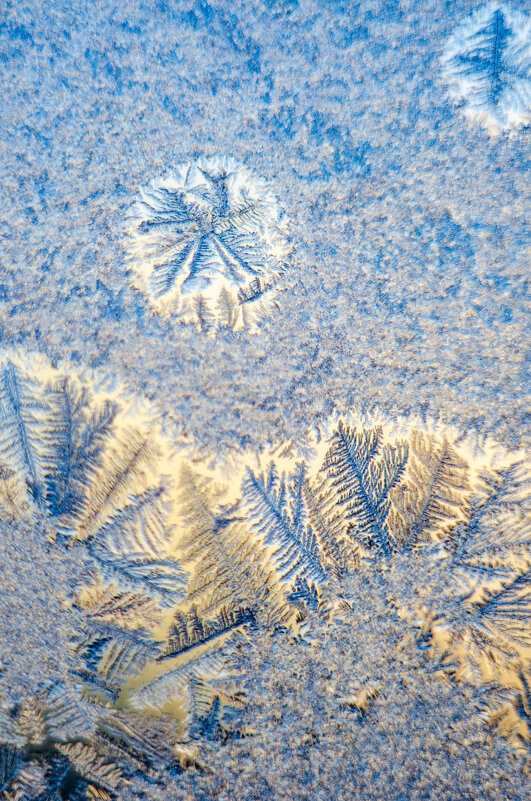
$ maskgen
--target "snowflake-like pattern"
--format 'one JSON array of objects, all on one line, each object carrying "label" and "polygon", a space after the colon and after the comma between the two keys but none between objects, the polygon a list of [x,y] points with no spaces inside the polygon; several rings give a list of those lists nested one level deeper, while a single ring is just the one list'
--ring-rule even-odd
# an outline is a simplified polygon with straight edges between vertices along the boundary
[{"label": "snowflake-like pattern", "polygon": [[277,280],[283,271],[286,253],[283,214],[276,199],[264,181],[251,175],[250,171],[232,159],[216,157],[178,166],[142,189],[132,208],[129,220],[130,253],[136,274],[136,286],[145,293],[158,313],[196,324],[203,330],[254,328],[257,320],[271,307],[277,286]]},{"label": "snowflake-like pattern", "polygon": [[500,2],[490,2],[462,22],[447,43],[441,59],[451,98],[462,105],[468,118],[483,122],[494,133],[529,124],[531,120],[531,19]]}]

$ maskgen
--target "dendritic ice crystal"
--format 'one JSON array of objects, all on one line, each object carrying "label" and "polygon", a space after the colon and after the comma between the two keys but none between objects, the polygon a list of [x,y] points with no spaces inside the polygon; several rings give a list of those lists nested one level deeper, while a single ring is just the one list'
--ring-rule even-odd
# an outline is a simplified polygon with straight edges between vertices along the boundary
[{"label": "dendritic ice crystal", "polygon": [[274,303],[278,280],[285,267],[284,261],[287,253],[283,214],[276,199],[264,181],[252,175],[249,170],[231,158],[214,157],[179,165],[141,190],[139,197],[132,206],[128,224],[130,238],[129,251],[136,276],[136,285],[148,298],[158,313],[196,324],[202,331],[214,331],[218,328],[253,330],[261,317],[268,314]]},{"label": "dendritic ice crystal", "polygon": [[[2,799],[106,801],[120,797],[133,756],[139,750],[145,765],[170,765],[188,753],[176,751],[181,734],[175,722],[141,720],[138,715],[125,719],[114,703],[116,691],[162,647],[151,634],[165,610],[183,599],[187,578],[174,554],[166,481],[165,443],[149,418],[148,409],[130,403],[120,387],[114,389],[93,374],[76,374],[52,368],[43,357],[12,354],[0,358],[0,542],[16,545],[10,553],[14,577],[29,577],[28,586],[7,580],[2,587],[2,642],[9,629],[5,628],[10,599],[30,593],[32,626],[21,621],[17,629],[19,647],[4,654],[0,676],[0,794]],[[67,590],[72,594],[55,611],[58,625],[47,620],[48,608],[41,598],[52,590],[38,570],[47,555],[37,544],[55,549],[76,548],[84,584],[73,576],[62,585],[54,577],[53,593]],[[49,624],[53,636],[78,621],[61,643],[53,637],[54,648],[62,650],[59,673],[55,668],[25,696],[26,676],[42,673],[33,663],[44,655],[43,632]],[[33,570],[21,571],[20,566],[28,557],[31,542]],[[141,743],[150,743],[150,757]]]},{"label": "dendritic ice crystal", "polygon": [[447,43],[441,59],[451,98],[463,106],[466,115],[473,120],[482,121],[493,133],[527,125],[531,122],[531,19],[505,4],[493,1],[482,7],[460,24]]},{"label": "dendritic ice crystal", "polygon": [[[27,561],[31,543],[34,564],[48,553],[75,553],[77,570],[65,581],[58,626],[67,628],[61,672],[33,670],[30,691],[18,688],[21,670],[38,655],[47,606],[38,625],[17,627],[28,656],[20,664],[7,652],[0,676],[0,789],[6,799],[125,800],[131,777],[146,776],[149,798],[174,775],[193,764],[207,777],[216,749],[251,745],[258,753],[267,751],[256,695],[268,670],[283,681],[318,642],[328,656],[342,652],[342,668],[320,685],[308,690],[325,711],[323,722],[339,715],[355,740],[363,726],[388,726],[396,700],[396,682],[407,679],[400,691],[413,704],[415,679],[430,687],[468,687],[469,705],[456,713],[463,724],[476,726],[484,749],[489,727],[506,736],[511,754],[531,766],[531,466],[527,452],[509,452],[490,439],[463,435],[440,422],[346,414],[332,418],[302,444],[283,443],[264,453],[237,452],[225,465],[184,445],[176,450],[156,424],[156,411],[92,374],[52,368],[44,359],[10,355],[0,361],[0,537],[17,545],[11,560]],[[49,580],[34,569],[30,578],[32,619]],[[297,727],[303,713],[284,718],[272,697],[266,702],[279,725]],[[322,723],[320,736],[334,751],[336,726]],[[256,673],[252,661],[271,650],[265,672]],[[402,641],[400,653],[387,640],[386,629]],[[9,581],[3,593],[19,589]]]}]

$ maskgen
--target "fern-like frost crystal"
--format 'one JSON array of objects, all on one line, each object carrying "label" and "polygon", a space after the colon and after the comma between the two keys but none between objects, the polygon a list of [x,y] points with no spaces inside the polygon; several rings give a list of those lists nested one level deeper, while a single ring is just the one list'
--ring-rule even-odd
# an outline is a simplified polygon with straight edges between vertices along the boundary
[{"label": "fern-like frost crystal", "polygon": [[283,271],[286,246],[283,228],[283,216],[277,201],[264,181],[255,177],[244,167],[232,159],[216,157],[178,166],[143,189],[132,208],[129,220],[130,253],[138,288],[145,293],[157,312],[194,323],[203,331],[213,331],[217,328],[253,329],[257,321],[268,312],[274,302],[277,280]]},{"label": "fern-like frost crystal", "polygon": [[[230,469],[166,454],[171,450],[157,429],[131,414],[122,394],[91,387],[91,381],[43,366],[35,368],[14,357],[0,364],[0,523],[25,530],[33,527],[41,539],[78,549],[81,576],[68,598],[77,628],[71,640],[68,674],[40,685],[32,695],[10,706],[0,699],[0,786],[6,798],[117,799],[130,775],[201,763],[195,743],[239,736],[232,726],[242,700],[242,655],[250,642],[290,636],[292,646],[320,620],[326,627],[355,605],[363,612],[363,591],[356,597],[348,597],[349,585],[383,594],[378,601],[387,625],[399,615],[408,618],[407,604],[413,599],[416,625],[421,625],[424,643],[439,659],[439,672],[486,688],[477,715],[488,724],[501,720],[507,736],[525,750],[531,720],[531,468],[525,453],[509,454],[491,443],[483,447],[436,423],[338,418],[300,449],[273,449],[267,457],[240,454]],[[341,706],[367,718],[385,693],[385,677],[367,677],[343,692]],[[197,190],[199,198],[211,199],[211,184]],[[241,481],[227,482],[227,472],[235,468]],[[405,592],[405,613],[394,597]],[[427,587],[429,607],[418,603]]]},{"label": "fern-like frost crystal", "polygon": [[470,17],[464,20],[447,42],[441,59],[451,99],[463,105],[466,116],[472,119],[482,121],[494,132],[529,125],[531,121],[531,18],[511,9],[509,5],[496,2],[491,2],[481,8]]},{"label": "fern-like frost crystal", "polygon": [[257,475],[249,469],[242,488],[249,519],[254,526],[256,536],[262,538],[265,544],[273,548],[272,558],[281,582],[291,589],[302,583],[317,586],[323,582],[325,578],[317,542],[308,521],[308,515],[304,497],[304,486],[306,479],[306,469],[303,463],[298,464],[292,476],[279,476],[275,465],[272,461],[266,474]]},{"label": "fern-like frost crystal", "polygon": [[393,549],[393,535],[389,528],[387,520],[390,508],[390,494],[398,482],[404,470],[408,453],[407,444],[400,442],[394,445],[383,445],[382,429],[378,426],[371,430],[358,432],[340,423],[334,434],[322,468],[341,510],[351,538],[365,549],[374,550],[388,557]]}]

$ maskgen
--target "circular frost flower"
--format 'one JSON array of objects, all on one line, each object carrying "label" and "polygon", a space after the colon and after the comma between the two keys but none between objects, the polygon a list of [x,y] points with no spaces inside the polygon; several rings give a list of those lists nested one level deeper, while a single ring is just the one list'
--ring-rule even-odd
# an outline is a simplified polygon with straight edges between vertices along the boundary
[{"label": "circular frost flower", "polygon": [[236,329],[251,327],[270,307],[286,253],[283,213],[267,184],[233,159],[214,157],[179,165],[140,190],[139,198],[133,204],[128,222],[130,256],[136,275],[135,285],[147,296],[158,313],[176,316],[184,322],[196,323],[203,331],[220,327]]}]

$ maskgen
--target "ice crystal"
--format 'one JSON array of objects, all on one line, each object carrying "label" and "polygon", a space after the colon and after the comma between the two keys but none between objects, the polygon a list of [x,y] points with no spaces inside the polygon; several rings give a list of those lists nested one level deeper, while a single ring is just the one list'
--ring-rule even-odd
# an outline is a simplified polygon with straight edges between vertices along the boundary
[{"label": "ice crystal", "polygon": [[317,586],[324,581],[325,576],[321,563],[321,558],[317,541],[309,524],[303,489],[306,481],[306,468],[302,462],[297,465],[291,476],[279,476],[275,465],[272,461],[266,474],[257,475],[249,468],[242,489],[248,518],[257,537],[263,538],[266,545],[273,546],[272,560],[282,583],[291,589],[303,580],[307,584]]},{"label": "ice crystal", "polygon": [[[88,745],[89,740],[94,742],[99,719],[96,709],[81,698],[79,687],[70,687],[62,682],[41,687],[10,710],[11,729],[17,732],[16,744],[12,740],[12,735],[4,733],[4,728],[0,723],[0,737],[4,743],[0,752],[1,780],[4,799],[32,799],[36,801],[59,798],[71,801],[82,799],[112,799],[125,781],[122,769],[105,755],[100,745]],[[105,716],[105,709],[100,712]]]},{"label": "ice crystal", "polygon": [[[240,657],[249,643],[290,636],[292,649],[300,642],[314,643],[312,630],[329,632],[367,602],[366,590],[380,596],[380,617],[417,630],[416,643],[437,661],[431,672],[478,687],[477,713],[483,724],[505,734],[521,755],[528,739],[531,598],[530,471],[526,453],[509,454],[489,440],[467,438],[437,423],[338,415],[300,447],[275,448],[266,454],[235,454],[230,467],[206,463],[196,454],[171,452],[159,431],[140,416],[132,416],[121,393],[91,386],[89,379],[12,359],[3,362],[0,385],[1,519],[44,527],[56,547],[78,548],[84,563],[70,600],[71,611],[77,615],[68,681],[51,682],[11,710],[0,709],[1,775],[6,792],[38,797],[46,792],[107,794],[110,799],[136,764],[149,771],[201,763],[201,753],[193,744],[244,737],[236,718],[250,677]],[[337,704],[361,723],[370,719],[389,690],[384,672],[362,672],[342,687]],[[370,655],[372,644],[358,638],[356,647]]]},{"label": "ice crystal", "polygon": [[461,23],[446,44],[442,57],[444,76],[448,83],[450,98],[463,105],[466,115],[472,119],[483,121],[494,131],[504,130],[530,124],[531,120],[531,19],[512,9],[509,5],[497,2],[490,2]]},{"label": "ice crystal", "polygon": [[141,190],[139,199],[133,204],[129,220],[130,254],[138,288],[146,294],[156,311],[195,324],[203,331],[212,331],[219,327],[235,330],[252,327],[273,306],[277,281],[285,266],[286,245],[283,227],[283,216],[278,203],[266,184],[233,159],[215,157],[179,165]]}]

